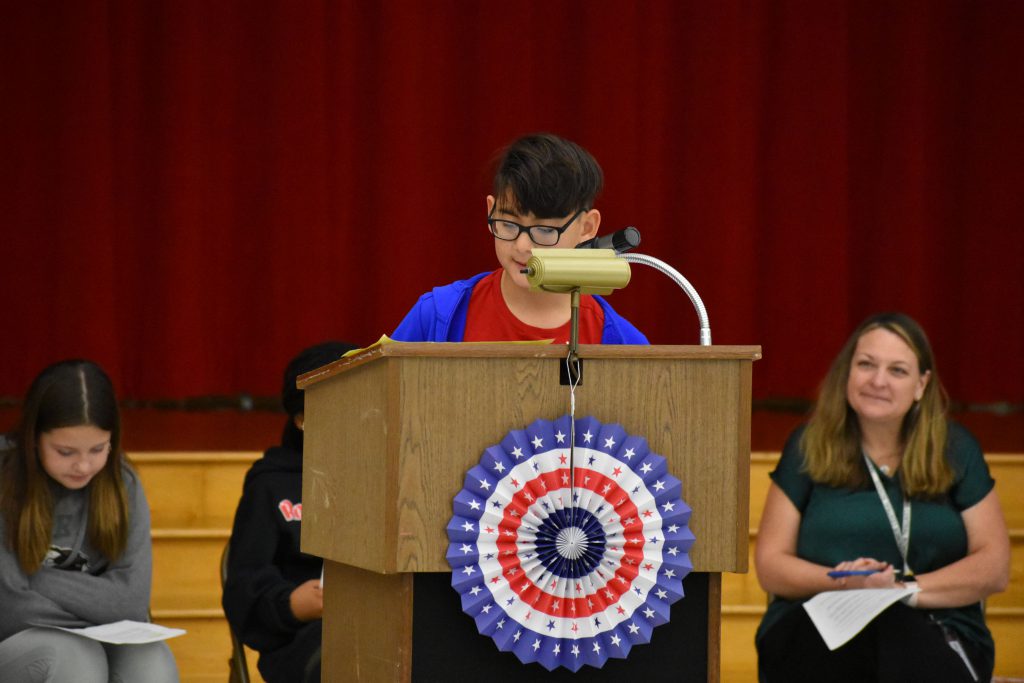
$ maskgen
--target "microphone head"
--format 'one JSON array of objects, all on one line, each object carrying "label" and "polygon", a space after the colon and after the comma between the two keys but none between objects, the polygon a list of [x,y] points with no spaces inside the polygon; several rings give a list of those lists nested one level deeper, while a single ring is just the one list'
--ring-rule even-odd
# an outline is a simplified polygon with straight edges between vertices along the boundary
[{"label": "microphone head", "polygon": [[616,253],[623,253],[637,247],[640,243],[641,239],[639,231],[634,227],[631,226],[612,234],[612,247]]},{"label": "microphone head", "polygon": [[630,226],[622,230],[617,231],[611,234],[593,238],[577,245],[576,249],[612,249],[618,254],[631,250],[640,244],[640,232],[634,227]]}]

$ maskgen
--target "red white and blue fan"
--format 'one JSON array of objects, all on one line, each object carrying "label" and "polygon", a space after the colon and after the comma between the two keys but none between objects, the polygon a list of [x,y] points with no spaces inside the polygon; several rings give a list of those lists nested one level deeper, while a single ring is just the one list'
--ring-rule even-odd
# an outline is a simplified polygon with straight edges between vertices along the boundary
[{"label": "red white and blue fan", "polygon": [[668,621],[671,604],[683,597],[682,579],[693,569],[688,554],[695,539],[688,526],[691,509],[681,500],[681,482],[668,473],[665,458],[649,451],[645,438],[627,435],[619,424],[603,425],[591,417],[575,421],[575,455],[570,459],[572,420],[568,414],[554,421],[537,420],[524,430],[512,430],[500,444],[486,449],[479,463],[467,472],[463,488],[454,498],[454,515],[446,528],[450,543],[446,557],[452,569],[452,584],[461,596],[463,611],[475,619],[479,632],[492,638],[500,650],[513,652],[524,663],[537,662],[549,670],[561,667],[576,671],[585,664],[600,668],[609,657],[625,658],[634,645],[650,642],[653,628]]}]

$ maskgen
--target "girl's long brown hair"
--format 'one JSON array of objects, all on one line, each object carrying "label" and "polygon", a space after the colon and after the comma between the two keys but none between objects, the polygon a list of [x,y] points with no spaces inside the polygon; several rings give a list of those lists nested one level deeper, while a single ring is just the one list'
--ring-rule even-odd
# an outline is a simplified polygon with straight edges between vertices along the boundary
[{"label": "girl's long brown hair", "polygon": [[121,426],[119,410],[111,382],[101,368],[90,361],[72,360],[58,363],[43,370],[30,387],[12,448],[5,453],[0,464],[0,512],[3,516],[9,544],[27,575],[38,570],[50,545],[53,520],[53,500],[50,478],[43,469],[38,456],[38,441],[41,434],[63,427],[93,426],[111,433],[110,450],[106,464],[89,483],[89,513],[87,531],[90,543],[113,562],[123,553],[127,542],[128,516],[127,496],[122,475],[124,457],[121,451]]},{"label": "girl's long brown hair", "polygon": [[867,474],[863,464],[860,427],[857,416],[847,402],[846,387],[857,342],[867,332],[880,328],[896,334],[911,348],[917,358],[919,371],[931,373],[922,397],[904,417],[901,429],[903,452],[901,467],[901,487],[908,497],[935,498],[945,494],[953,484],[954,473],[945,456],[947,432],[947,397],[936,370],[931,346],[923,330],[914,320],[902,313],[883,313],[869,317],[855,330],[833,362],[822,384],[819,396],[807,426],[801,438],[801,446],[805,455],[805,469],[814,481],[830,486],[859,488],[867,484]]}]

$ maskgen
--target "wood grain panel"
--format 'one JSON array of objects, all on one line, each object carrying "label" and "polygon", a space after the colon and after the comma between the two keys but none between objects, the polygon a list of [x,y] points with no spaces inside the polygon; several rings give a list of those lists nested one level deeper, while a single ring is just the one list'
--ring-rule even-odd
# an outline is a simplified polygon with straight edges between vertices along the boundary
[{"label": "wood grain panel", "polygon": [[260,457],[261,453],[161,453],[148,452],[130,454],[131,459],[140,475],[151,510],[151,523],[154,528],[231,528],[236,505],[240,497],[245,473],[254,461]]},{"label": "wood grain panel", "polygon": [[1021,646],[1024,641],[1024,611],[1017,610],[1001,613],[997,610],[990,610],[986,616],[987,623],[993,635],[996,645],[996,663],[994,673],[997,676],[1024,678],[1024,650]]},{"label": "wood grain panel", "polygon": [[997,455],[987,455],[986,459],[993,477],[996,481],[996,488],[1007,522],[1008,527],[1012,529],[1024,529],[1024,455],[995,454]]},{"label": "wood grain panel", "polygon": [[761,619],[761,614],[746,614],[723,611],[722,622],[721,679],[722,683],[757,683],[757,657],[754,645],[754,636]]},{"label": "wood grain panel", "polygon": [[325,591],[322,672],[331,672],[335,680],[380,683],[410,680],[412,665],[412,635],[413,577],[410,573],[385,575],[328,561],[325,566]]},{"label": "wood grain panel", "polygon": [[[231,645],[228,627],[223,617],[217,618],[198,616],[191,616],[187,613],[174,616],[154,610],[153,615],[154,622],[172,628],[181,628],[188,632],[184,635],[167,641],[176,659],[181,683],[225,683],[228,679]],[[251,683],[264,683],[256,667],[257,654],[247,648],[247,660]]]},{"label": "wood grain panel", "polygon": [[227,530],[216,536],[195,537],[187,535],[169,536],[161,534],[160,530],[154,530],[153,553],[153,586],[151,604],[153,610],[182,609],[221,609],[221,591],[219,571],[221,553],[228,539]]},{"label": "wood grain panel", "polygon": [[304,552],[335,560],[344,559],[353,566],[395,572],[394,549],[381,542],[381,537],[394,538],[397,521],[394,506],[398,485],[394,471],[395,435],[389,434],[389,426],[396,423],[389,400],[394,382],[392,370],[385,362],[354,368],[346,377],[346,383],[321,383],[306,388],[303,500],[302,548]]},{"label": "wood grain panel", "polygon": [[[303,514],[317,523],[303,525],[307,550],[350,565],[383,571],[445,571],[446,525],[451,515],[451,502],[467,471],[487,448],[513,429],[525,427],[536,418],[553,419],[568,412],[568,391],[558,383],[559,360],[549,347],[512,347],[509,357],[495,357],[497,345],[429,345],[432,357],[399,357],[387,349],[417,345],[395,345],[378,352],[377,361],[340,361],[332,381],[321,381],[332,373],[307,378],[307,472]],[[653,451],[668,458],[670,471],[682,480],[685,500],[696,512],[690,524],[698,538],[691,557],[697,572],[747,568],[747,552],[750,388],[752,351],[700,351],[693,357],[680,357],[680,350],[593,347],[594,357],[585,359],[584,383],[577,391],[577,415],[621,424],[628,433],[646,437]]]}]

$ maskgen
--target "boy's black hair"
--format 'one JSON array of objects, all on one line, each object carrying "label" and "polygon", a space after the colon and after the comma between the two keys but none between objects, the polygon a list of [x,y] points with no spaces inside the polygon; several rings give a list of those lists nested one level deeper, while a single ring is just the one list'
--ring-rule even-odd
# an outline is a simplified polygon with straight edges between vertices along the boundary
[{"label": "boy's black hair", "polygon": [[581,210],[590,210],[603,185],[603,173],[600,166],[590,153],[575,143],[550,133],[539,133],[518,138],[505,149],[498,160],[493,186],[493,192],[497,208],[523,215],[531,213],[538,218],[564,217]]}]

